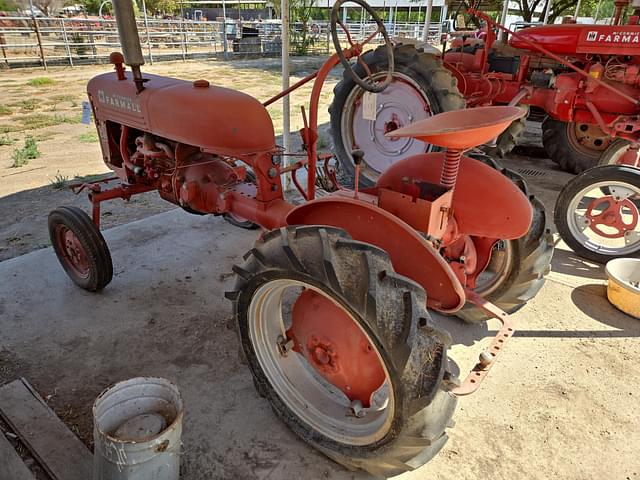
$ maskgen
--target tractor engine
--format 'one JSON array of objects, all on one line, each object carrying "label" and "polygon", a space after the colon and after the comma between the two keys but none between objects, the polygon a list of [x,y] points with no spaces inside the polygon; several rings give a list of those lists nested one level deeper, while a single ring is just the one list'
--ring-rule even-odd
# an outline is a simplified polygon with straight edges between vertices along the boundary
[{"label": "tractor engine", "polygon": [[640,110],[633,102],[604,88],[595,81],[585,78],[559,62],[540,53],[530,43],[534,43],[563,58],[575,66],[588,72],[591,78],[605,81],[627,96],[633,98],[640,98],[640,27],[636,25],[588,25],[569,24],[532,27],[521,30],[511,37],[508,44],[490,41],[488,52],[485,41],[477,38],[456,39],[444,56],[445,64],[457,78],[460,91],[465,96],[468,106],[510,103],[520,95],[519,103],[540,107],[551,117],[566,122],[582,122],[594,124],[609,124],[621,115],[639,115]]},{"label": "tractor engine", "polygon": [[127,151],[123,156],[127,155],[131,141],[136,148],[125,162],[131,183],[144,183],[154,185],[163,199],[172,202],[193,213],[222,213],[228,209],[223,191],[245,180],[246,174],[246,167],[236,167],[233,160],[210,153],[202,152],[199,148],[158,137],[148,133],[133,134],[126,132],[129,136],[127,143]]}]

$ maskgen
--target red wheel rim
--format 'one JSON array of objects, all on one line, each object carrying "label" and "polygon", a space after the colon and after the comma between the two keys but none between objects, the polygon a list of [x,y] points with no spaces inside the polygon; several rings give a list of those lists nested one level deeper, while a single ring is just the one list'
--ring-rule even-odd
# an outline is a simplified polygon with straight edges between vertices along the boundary
[{"label": "red wheel rim", "polygon": [[373,347],[363,332],[347,313],[326,297],[312,290],[305,290],[297,299],[293,309],[292,325],[287,331],[287,336],[295,341],[293,350],[304,356],[311,366],[324,378],[339,389],[351,400],[359,400],[365,408],[371,405],[371,396],[385,382],[385,373]]},{"label": "red wheel rim", "polygon": [[80,278],[84,279],[89,277],[90,273],[89,263],[87,258],[87,254],[85,249],[80,241],[73,231],[64,225],[58,225],[55,229],[54,236],[62,261],[69,271]]},{"label": "red wheel rim", "polygon": [[[589,220],[589,228],[602,237],[611,239],[624,237],[626,231],[633,231],[637,225],[639,215],[638,210],[634,203],[628,199],[617,201],[610,195],[599,198],[593,200],[588,207],[585,217]],[[630,223],[625,223],[623,219],[623,208],[631,215]],[[612,233],[608,233],[602,230],[603,226],[616,230]],[[606,204],[606,208],[598,213],[593,212],[604,206]]]}]

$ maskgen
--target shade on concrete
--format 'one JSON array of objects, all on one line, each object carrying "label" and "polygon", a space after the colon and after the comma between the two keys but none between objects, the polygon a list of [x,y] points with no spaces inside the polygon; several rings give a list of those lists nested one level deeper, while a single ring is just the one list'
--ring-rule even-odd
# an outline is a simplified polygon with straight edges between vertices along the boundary
[{"label": "shade on concrete", "polygon": [[[90,437],[90,406],[103,388],[117,381],[139,375],[163,376],[177,383],[185,400],[183,479],[190,480],[214,478],[253,479],[329,478],[334,479],[368,478],[342,469],[298,440],[272,413],[267,402],[256,395],[249,372],[238,360],[236,334],[227,328],[232,311],[222,292],[232,287],[231,267],[253,243],[256,233],[234,228],[218,218],[192,216],[178,209],[105,232],[113,254],[116,278],[100,295],[78,290],[65,276],[50,248],[0,263],[0,359],[2,378],[25,375],[68,424],[76,427],[86,440]],[[515,315],[520,329],[478,393],[460,400],[450,441],[432,463],[402,479],[522,478],[533,479],[636,478],[640,469],[639,389],[640,379],[640,323],[613,309],[603,297],[602,270],[562,250],[555,255],[553,272],[539,296]],[[470,366],[489,335],[495,333],[495,325],[466,326],[457,321],[438,317],[453,332],[456,343],[450,353],[463,368]]]}]

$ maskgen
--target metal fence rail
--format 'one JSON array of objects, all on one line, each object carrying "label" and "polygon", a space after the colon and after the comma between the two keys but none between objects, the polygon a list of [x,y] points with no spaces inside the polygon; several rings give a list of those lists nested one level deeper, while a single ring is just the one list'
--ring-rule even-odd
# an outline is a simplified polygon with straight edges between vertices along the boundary
[{"label": "metal fence rail", "polygon": [[[101,63],[107,62],[109,53],[121,49],[115,19],[90,19],[11,17],[0,17],[0,64],[10,67],[29,67],[47,64],[66,65]],[[241,38],[241,28],[234,22],[179,20],[162,20],[149,18],[147,22],[138,20],[138,30],[144,54],[147,61],[213,57],[225,57],[255,55],[279,55],[281,50],[281,26],[279,21],[243,22],[241,26],[256,28],[258,36]],[[303,43],[307,44],[307,53],[326,53],[331,49],[327,23],[318,22],[309,26],[304,43],[301,25],[294,25],[291,41],[293,54],[303,52]],[[422,25],[417,23],[398,23],[386,26],[391,36],[421,37]],[[349,23],[348,27],[356,39],[375,31],[375,23]],[[433,25],[430,34],[435,39],[439,34],[439,25]]]}]

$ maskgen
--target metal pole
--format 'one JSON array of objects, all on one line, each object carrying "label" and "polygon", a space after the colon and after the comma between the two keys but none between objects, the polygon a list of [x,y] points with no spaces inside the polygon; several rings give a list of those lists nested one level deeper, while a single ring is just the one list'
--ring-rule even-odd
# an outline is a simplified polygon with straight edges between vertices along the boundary
[{"label": "metal pole", "polygon": [[47,69],[47,65],[45,57],[40,33],[38,23],[35,16],[34,12],[34,8],[32,0],[29,0],[30,8],[31,15],[36,35],[40,53],[42,64],[43,62],[43,67],[46,72]]},{"label": "metal pole", "polygon": [[60,18],[61,23],[61,27],[63,35],[63,39],[65,44],[66,49],[69,60],[70,66],[74,66],[72,58],[72,55],[69,44],[65,25],[64,18]]},{"label": "metal pole", "polygon": [[545,13],[543,23],[546,24],[548,23],[549,15],[550,17],[550,12],[553,6],[553,0],[547,0],[547,4]]},{"label": "metal pole", "polygon": [[183,4],[181,0],[180,5],[180,10],[181,14],[180,23],[180,27],[182,40],[181,45],[182,55],[183,61],[186,61],[186,38],[184,30],[184,13]]},{"label": "metal pole", "polygon": [[[290,72],[289,63],[290,45],[289,40],[289,24],[290,16],[289,7],[289,0],[281,0],[281,37],[282,49],[281,53],[282,67],[282,83],[281,87],[283,91],[287,90],[290,84],[289,79]],[[290,98],[287,94],[283,99],[283,146],[285,153],[290,153]],[[290,158],[285,155],[282,162],[284,167],[288,166],[290,162]],[[289,180],[289,176],[285,176],[285,190],[288,190],[290,186]]]},{"label": "metal pole", "polygon": [[579,11],[581,4],[581,0],[578,0],[576,6],[575,12],[573,17],[575,21],[577,19]]},{"label": "metal pole", "polygon": [[226,5],[225,0],[222,0],[223,18],[222,24],[223,34],[223,55],[225,60],[229,59],[228,58],[228,46],[227,42],[226,21]]},{"label": "metal pole", "polygon": [[427,42],[428,40],[430,26],[432,10],[433,6],[433,0],[428,0],[424,25],[423,34],[423,42]]},{"label": "metal pole", "polygon": [[142,3],[144,19],[146,32],[147,41],[148,53],[150,61],[150,64],[153,65],[153,58],[151,48],[151,44],[149,31],[148,18],[147,13],[146,4],[145,0],[142,0]]},{"label": "metal pole", "polygon": [[[511,0],[503,0],[503,9],[501,15],[501,19],[500,23],[504,26],[505,26],[507,19],[508,12],[509,6],[509,1]],[[504,42],[505,40],[506,42],[506,34],[504,31],[500,31],[500,40]]]},{"label": "metal pole", "polygon": [[597,23],[598,18],[599,14],[599,11],[601,6],[602,0],[599,0],[596,10],[594,19],[594,23]]}]

